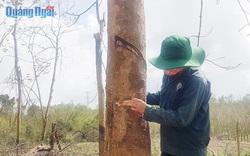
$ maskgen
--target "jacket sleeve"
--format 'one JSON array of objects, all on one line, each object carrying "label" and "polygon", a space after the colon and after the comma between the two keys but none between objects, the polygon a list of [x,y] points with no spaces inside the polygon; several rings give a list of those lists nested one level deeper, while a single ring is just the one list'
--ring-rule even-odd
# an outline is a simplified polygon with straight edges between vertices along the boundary
[{"label": "jacket sleeve", "polygon": [[147,104],[152,105],[159,105],[160,97],[160,92],[156,92],[158,93],[148,93],[147,96]]},{"label": "jacket sleeve", "polygon": [[[174,127],[185,127],[189,125],[193,120],[201,107],[208,107],[208,101],[210,97],[210,88],[209,83],[205,83],[201,80],[193,79],[189,79],[185,87],[179,104],[179,108],[177,110],[173,110],[169,109],[165,110],[163,108],[147,106],[144,113],[144,119],[150,121],[169,126]],[[204,114],[208,112],[203,112]],[[203,109],[206,110],[208,109]]]}]

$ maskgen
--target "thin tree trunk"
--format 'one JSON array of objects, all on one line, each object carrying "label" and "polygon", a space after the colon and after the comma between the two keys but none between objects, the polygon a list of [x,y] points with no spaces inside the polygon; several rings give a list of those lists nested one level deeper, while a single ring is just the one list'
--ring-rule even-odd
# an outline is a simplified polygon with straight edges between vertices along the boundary
[{"label": "thin tree trunk", "polygon": [[19,135],[20,125],[20,121],[21,105],[21,73],[18,62],[19,62],[18,59],[17,45],[16,34],[16,24],[15,24],[13,33],[14,43],[15,60],[15,71],[17,79],[18,89],[18,94],[17,103],[18,107],[17,114],[17,134],[16,143],[19,144]]},{"label": "thin tree trunk", "polygon": [[101,40],[100,36],[98,32],[96,35],[95,33],[96,49],[96,70],[97,82],[98,96],[99,114],[99,150],[100,156],[104,152],[104,148],[105,144],[104,145],[105,139],[105,129],[104,124],[105,126],[104,111],[104,90],[102,81],[102,55],[101,44],[102,38]]},{"label": "thin tree trunk", "polygon": [[55,123],[55,137],[59,151],[63,150],[62,149],[60,142],[60,140],[58,134],[57,125]]},{"label": "thin tree trunk", "polygon": [[[17,80],[18,90],[17,107],[17,115],[16,120],[17,118],[16,123],[17,123],[16,132],[16,155],[19,155],[18,146],[19,146],[20,136],[20,122],[21,106],[21,99],[22,101],[21,94],[22,96],[21,87],[21,73],[19,65],[19,60],[18,56],[17,43],[16,33],[17,25],[18,22],[16,18],[15,20],[14,27],[12,35],[13,35],[14,45],[15,61],[15,71]],[[17,8],[18,2],[17,0],[15,3],[15,8]]]},{"label": "thin tree trunk", "polygon": [[104,19],[102,20],[100,19],[99,12],[99,5],[98,7],[99,2],[100,1],[96,0],[96,10],[97,18],[99,25],[100,28],[99,33],[94,34],[95,41],[96,45],[96,75],[97,83],[98,97],[99,115],[99,154],[100,156],[104,156],[105,154],[105,115],[104,108],[105,98],[102,75],[102,48],[101,50],[102,39],[104,28],[105,22],[104,24]]},{"label": "thin tree trunk", "polygon": [[236,135],[237,139],[236,137],[237,145],[237,152],[238,154],[236,155],[240,156],[240,146],[239,133],[239,121],[237,121],[236,130]]},{"label": "thin tree trunk", "polygon": [[54,46],[55,50],[55,59],[54,63],[53,72],[51,83],[49,95],[49,97],[45,113],[43,120],[42,134],[41,141],[44,141],[45,133],[46,135],[46,129],[48,120],[50,105],[51,107],[52,96],[54,89],[55,80],[57,68],[57,65],[59,53],[59,41],[60,27],[56,36],[55,47]]},{"label": "thin tree trunk", "polygon": [[107,108],[106,119],[106,156],[138,156],[140,155],[147,156],[151,155],[150,144],[150,139],[148,123],[137,113],[133,112],[130,107],[116,106],[115,104],[117,101],[131,99],[135,97],[145,100],[146,98],[146,73],[145,50],[145,32],[144,9],[144,5],[143,0],[128,0],[124,1],[118,0],[108,0],[108,51],[106,89],[107,100],[106,103]]},{"label": "thin tree trunk", "polygon": [[50,149],[53,150],[54,148],[54,144],[56,139],[55,138],[55,134],[56,124],[54,123],[52,123],[50,137]]}]

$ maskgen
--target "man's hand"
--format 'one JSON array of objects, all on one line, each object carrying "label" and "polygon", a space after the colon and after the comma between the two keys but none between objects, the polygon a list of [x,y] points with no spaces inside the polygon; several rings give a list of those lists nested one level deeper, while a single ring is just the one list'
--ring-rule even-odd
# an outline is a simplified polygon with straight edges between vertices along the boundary
[{"label": "man's hand", "polygon": [[142,114],[145,112],[146,106],[147,104],[143,101],[139,99],[135,98],[132,99],[132,104],[130,105],[132,110],[138,112]]}]

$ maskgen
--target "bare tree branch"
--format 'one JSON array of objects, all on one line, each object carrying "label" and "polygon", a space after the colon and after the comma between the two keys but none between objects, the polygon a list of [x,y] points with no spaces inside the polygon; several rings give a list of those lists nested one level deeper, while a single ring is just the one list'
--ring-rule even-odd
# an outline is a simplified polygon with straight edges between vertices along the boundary
[{"label": "bare tree branch", "polygon": [[[14,27],[15,26],[11,26],[11,27],[7,32],[6,31],[2,37],[1,41],[0,42],[0,47],[1,47],[3,42],[8,35],[13,31]],[[14,5],[17,9],[18,4],[19,6],[18,0],[14,1],[12,3],[13,7]],[[18,26],[18,24],[21,20],[23,17],[22,15],[21,17],[15,20],[15,21],[17,24]],[[0,23],[0,27],[1,25],[6,23],[7,17],[1,22],[3,23]],[[30,8],[35,4],[37,3],[35,2],[31,4],[28,8]]]},{"label": "bare tree branch", "polygon": [[[207,61],[219,67],[227,70],[234,69],[240,66],[241,63],[240,63],[235,66],[222,66],[216,63],[212,60],[204,59]],[[216,59],[215,58],[215,60],[216,60]]]},{"label": "bare tree branch", "polygon": [[65,14],[72,15],[70,16],[75,16],[76,18],[76,20],[70,25],[69,26],[69,27],[73,25],[78,21],[80,17],[92,8],[96,3],[96,0],[91,6],[81,13],[79,14],[70,13],[66,12]]},{"label": "bare tree branch", "polygon": [[248,17],[247,12],[243,7],[240,1],[241,0],[237,0],[238,3],[245,17],[246,22],[247,24],[238,30],[240,32],[241,31],[246,27],[250,27],[250,23]]},{"label": "bare tree branch", "polygon": [[[38,76],[39,77],[41,73],[43,73],[45,69],[43,69],[40,71],[40,66],[39,65],[36,70],[36,61],[35,57],[33,53],[34,52],[34,48],[35,38],[37,34],[42,30],[40,29],[37,30],[39,31],[35,31],[36,27],[35,26],[32,30],[32,35],[29,35],[29,41],[27,44],[24,39],[23,42],[23,43],[27,45],[26,46],[28,49],[31,55],[33,67],[34,77],[34,79],[32,83],[31,87],[25,86],[30,89],[29,90],[27,93],[28,97],[29,97],[31,91],[34,95],[35,95],[39,102],[40,108],[41,106],[42,118],[44,118],[43,107],[42,102],[42,98],[41,94],[40,87],[38,80]],[[36,84],[37,90],[38,93],[36,93],[33,89],[34,84]],[[32,46],[30,46],[31,44]],[[40,72],[39,74],[39,70]]]},{"label": "bare tree branch", "polygon": [[203,8],[203,0],[201,0],[201,4],[200,15],[199,26],[198,33],[197,37],[196,35],[189,36],[192,37],[196,37],[197,39],[197,46],[201,45],[200,44],[200,38],[202,37],[206,37],[207,36],[212,32],[213,28],[213,26],[208,33],[204,35],[201,35],[202,27],[202,22]]},{"label": "bare tree branch", "polygon": [[0,42],[0,48],[2,46],[3,42],[6,38],[13,30],[14,27],[11,27],[9,30],[4,33]]},{"label": "bare tree branch", "polygon": [[201,38],[206,37],[210,34],[211,34],[211,33],[213,29],[213,26],[208,33],[204,35],[199,34],[201,35],[197,36],[199,35],[192,35],[189,37],[194,37],[199,38],[197,37]]},{"label": "bare tree branch", "polygon": [[0,23],[0,26],[6,23],[7,17]]},{"label": "bare tree branch", "polygon": [[197,37],[198,41],[197,42],[197,46],[199,46],[200,38],[201,32],[202,20],[203,6],[203,0],[201,0],[201,5],[200,16],[200,20],[199,29]]},{"label": "bare tree branch", "polygon": [[[203,7],[203,0],[201,0],[201,4],[200,15],[198,35],[196,36],[192,35],[194,36],[190,36],[193,37],[197,37],[198,41],[197,40],[197,45],[198,47],[200,43],[200,39],[201,37],[205,37],[207,36],[211,33],[213,28],[210,29],[209,33],[203,36],[201,36],[202,25],[202,21]],[[235,66],[223,66],[216,63],[215,64],[215,60],[217,60],[225,57],[219,57],[221,58],[212,59],[214,60],[204,59],[207,61],[213,64],[218,67],[229,70],[232,69],[236,68],[241,65],[240,64],[240,63]],[[217,0],[217,3],[219,3],[219,0]],[[239,3],[239,0],[238,1]]]}]

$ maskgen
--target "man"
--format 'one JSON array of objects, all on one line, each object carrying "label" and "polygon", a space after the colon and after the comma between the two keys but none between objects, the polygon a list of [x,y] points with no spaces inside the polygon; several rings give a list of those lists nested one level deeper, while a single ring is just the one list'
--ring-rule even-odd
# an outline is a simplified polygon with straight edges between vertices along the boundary
[{"label": "man", "polygon": [[[147,99],[147,104],[143,101],[136,98],[132,100],[131,109],[142,114],[145,120],[158,123],[162,126],[160,128],[161,140],[161,146],[162,156],[206,156],[207,152],[207,146],[209,142],[210,130],[209,107],[209,101],[211,94],[210,87],[210,83],[203,74],[197,67],[201,66],[205,58],[205,53],[203,49],[198,47],[191,47],[189,38],[178,35],[172,35],[163,40],[161,48],[161,52],[159,56],[148,60],[156,67],[164,71],[164,74],[162,84],[161,91],[153,94],[148,92]],[[152,105],[159,105],[159,107],[151,106]]]}]

